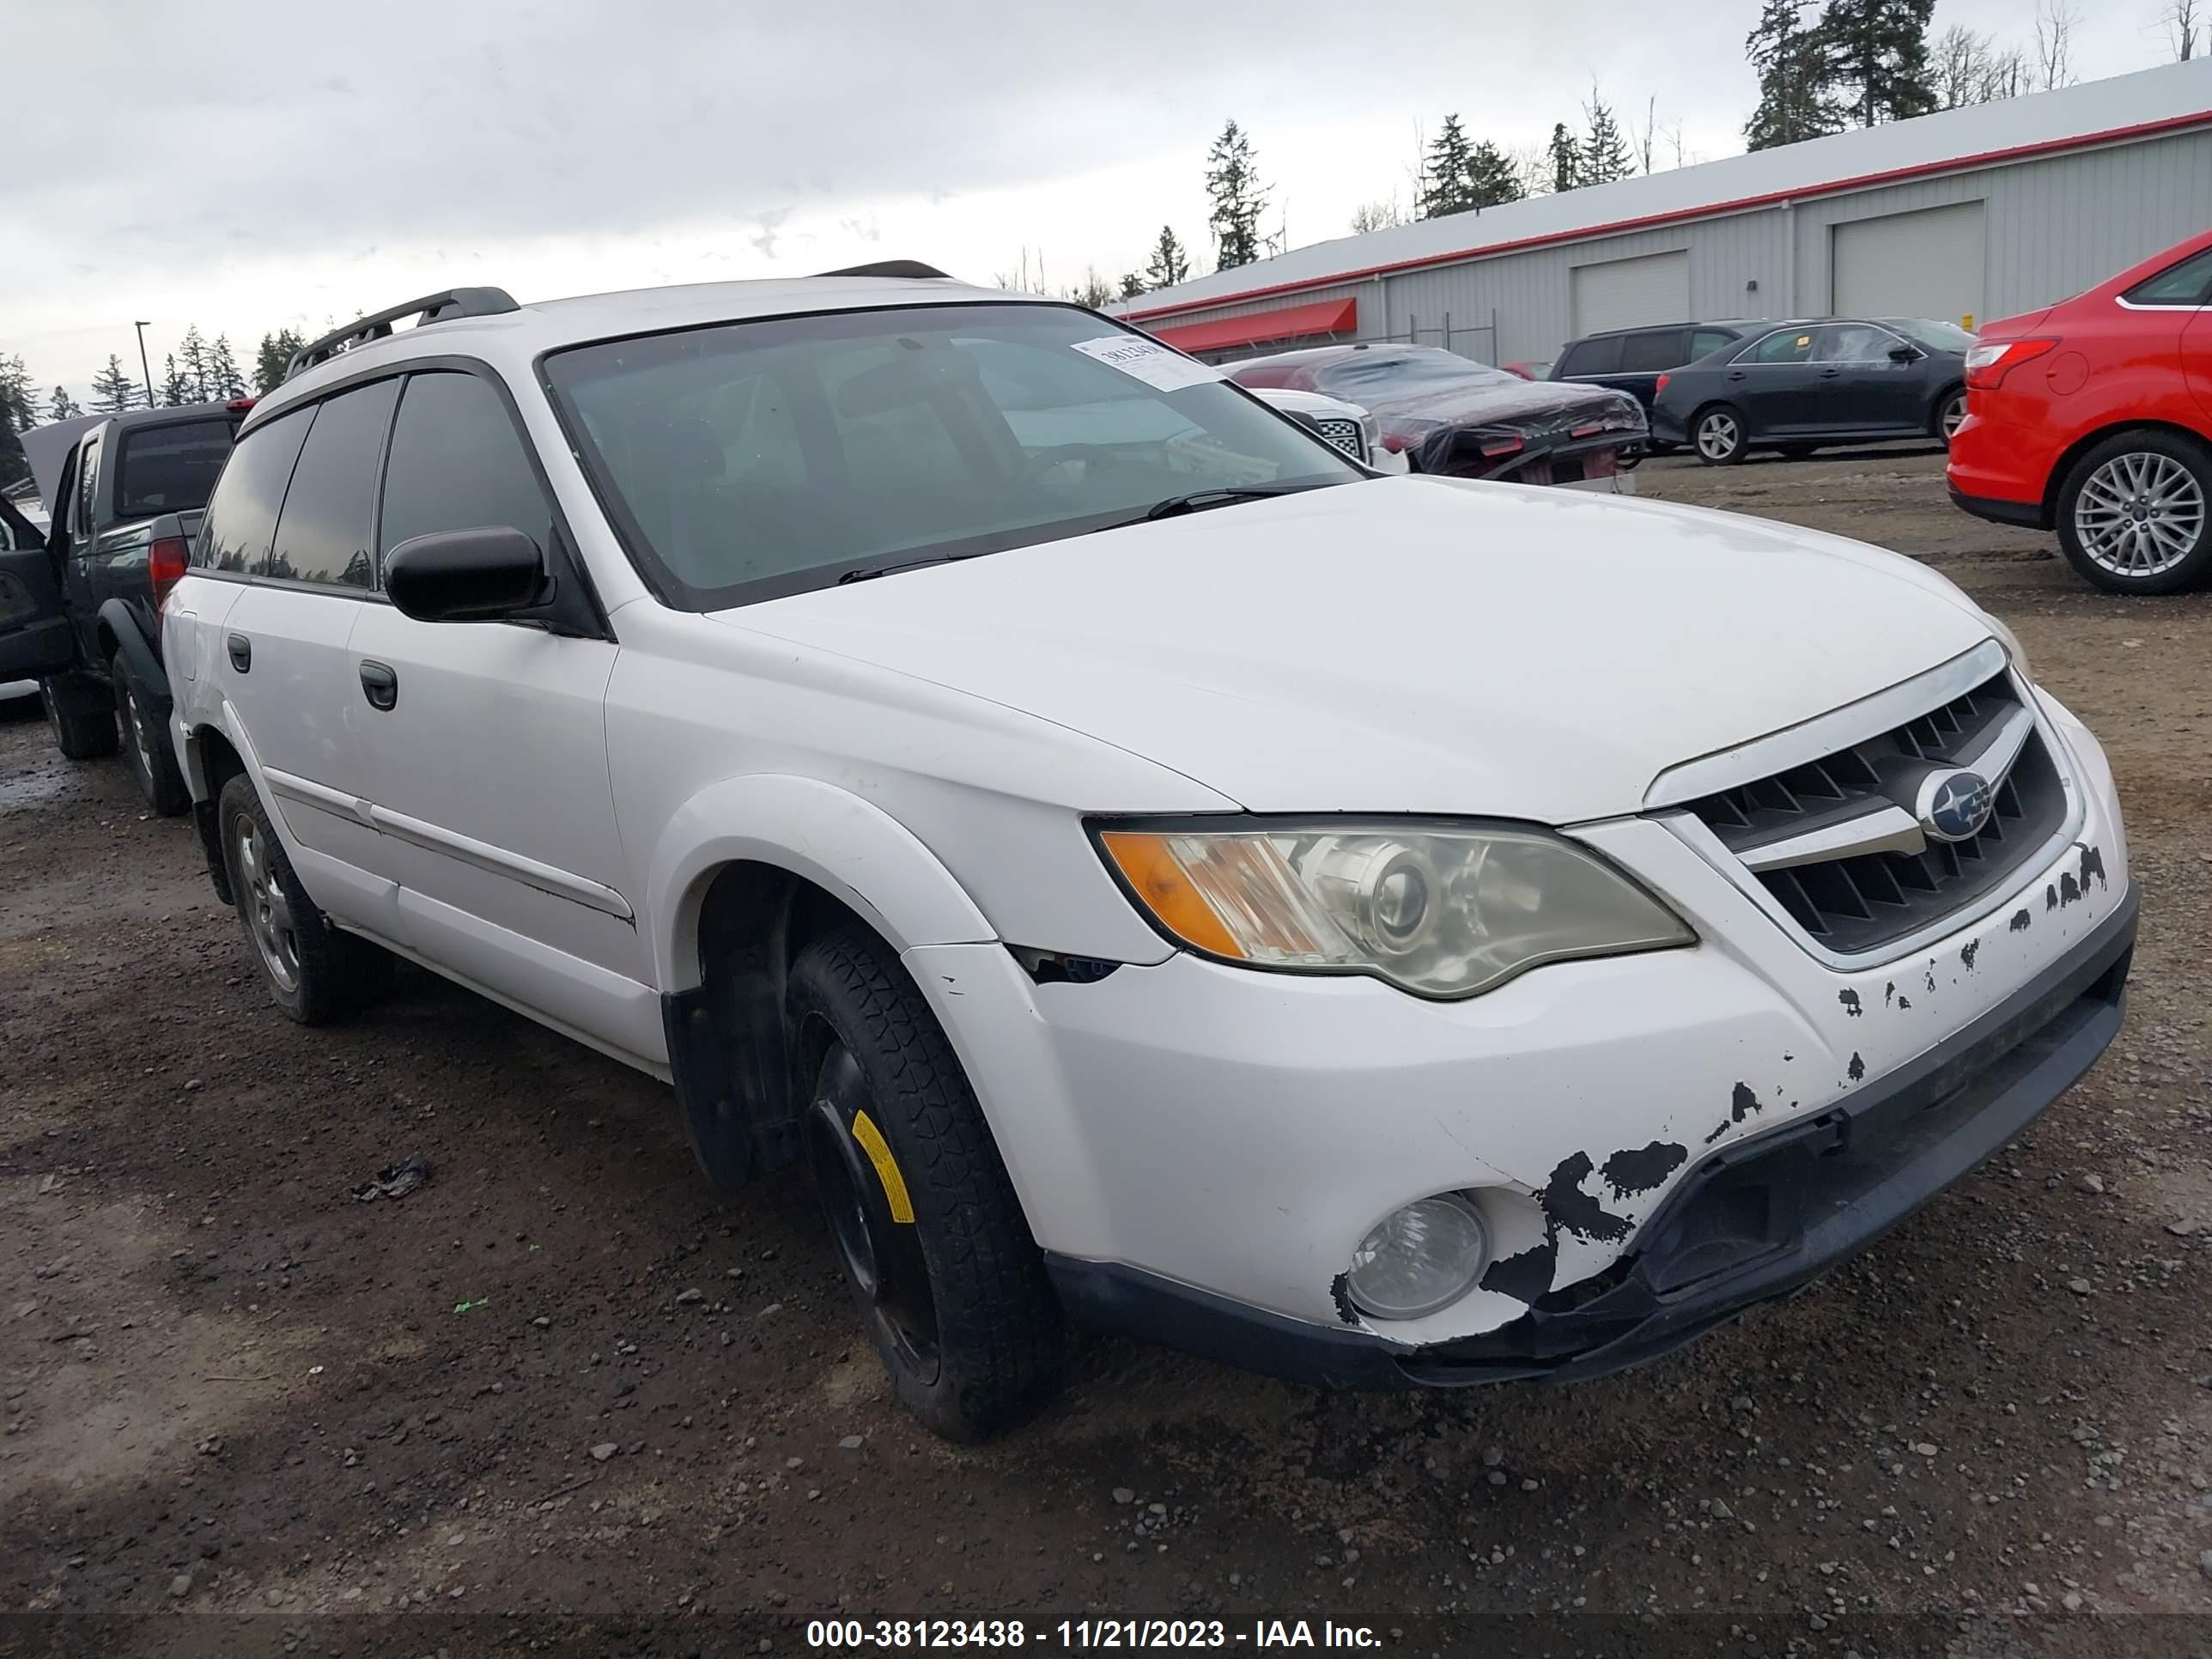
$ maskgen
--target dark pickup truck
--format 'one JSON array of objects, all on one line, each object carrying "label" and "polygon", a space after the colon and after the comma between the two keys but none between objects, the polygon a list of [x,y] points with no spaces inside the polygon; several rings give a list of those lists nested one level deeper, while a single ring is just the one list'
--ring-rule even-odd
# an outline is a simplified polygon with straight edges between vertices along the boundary
[{"label": "dark pickup truck", "polygon": [[[172,697],[161,660],[161,608],[183,572],[206,504],[251,399],[82,417],[25,432],[21,441],[52,518],[43,549],[0,553],[0,682],[35,677],[58,748],[72,760],[124,753],[150,807],[163,816],[180,813],[190,803],[169,734]],[[10,619],[52,613],[58,597],[64,617],[36,626],[10,628]]]}]

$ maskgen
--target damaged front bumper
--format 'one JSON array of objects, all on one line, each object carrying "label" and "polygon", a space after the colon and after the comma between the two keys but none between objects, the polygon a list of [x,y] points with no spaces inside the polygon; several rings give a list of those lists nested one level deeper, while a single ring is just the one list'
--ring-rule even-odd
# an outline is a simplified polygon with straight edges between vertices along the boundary
[{"label": "damaged front bumper", "polygon": [[1758,1304],[1787,1296],[1861,1250],[2016,1136],[2090,1067],[2118,1031],[2136,930],[2137,898],[2131,890],[2064,957],[1948,1040],[1821,1114],[1729,1143],[1688,1170],[1612,1270],[1539,1297],[1518,1320],[1484,1334],[1410,1348],[1362,1330],[1330,1328],[1247,1306],[1137,1268],[1048,1255],[1054,1283],[1071,1317],[1093,1328],[1159,1341],[1237,1365],[1322,1387],[1461,1386],[1522,1379],[1567,1383],[1656,1359]]}]

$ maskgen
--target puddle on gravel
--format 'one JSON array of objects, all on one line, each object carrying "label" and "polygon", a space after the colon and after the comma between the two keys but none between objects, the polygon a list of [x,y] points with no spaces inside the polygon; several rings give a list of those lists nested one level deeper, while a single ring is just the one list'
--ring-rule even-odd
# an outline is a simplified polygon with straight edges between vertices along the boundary
[{"label": "puddle on gravel", "polygon": [[64,793],[72,780],[70,773],[57,766],[36,765],[27,769],[0,775],[0,817],[54,799]]}]

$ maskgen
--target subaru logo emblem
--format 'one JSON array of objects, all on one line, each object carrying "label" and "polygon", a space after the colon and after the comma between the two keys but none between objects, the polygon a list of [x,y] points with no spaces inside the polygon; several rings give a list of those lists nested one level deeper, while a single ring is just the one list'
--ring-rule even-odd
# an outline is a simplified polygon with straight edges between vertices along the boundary
[{"label": "subaru logo emblem", "polygon": [[1935,772],[1922,781],[1917,794],[1914,815],[1925,835],[1943,842],[1962,842],[1978,835],[1988,822],[1994,806],[1992,786],[1977,772],[1960,769]]}]

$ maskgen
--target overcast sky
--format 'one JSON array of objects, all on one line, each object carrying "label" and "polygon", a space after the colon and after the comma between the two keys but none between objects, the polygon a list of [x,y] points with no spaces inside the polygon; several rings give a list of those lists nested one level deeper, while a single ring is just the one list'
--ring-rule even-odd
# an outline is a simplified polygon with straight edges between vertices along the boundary
[{"label": "overcast sky", "polygon": [[[111,351],[137,372],[132,319],[147,319],[155,374],[187,324],[228,335],[245,364],[263,331],[289,324],[310,335],[359,313],[453,284],[495,283],[525,301],[612,289],[808,271],[875,258],[916,257],[981,282],[1040,259],[1053,288],[1141,266],[1164,221],[1205,258],[1204,152],[1225,117],[1248,127],[1292,246],[1340,235],[1359,203],[1409,191],[1417,132],[1455,109],[1473,135],[1522,146],[1579,114],[1593,83],[1638,127],[1650,100],[1693,160],[1735,154],[1756,88],[1741,50],[1758,0],[1567,5],[1477,0],[1401,6],[1307,0],[1133,0],[1079,8],[1060,0],[775,0],[380,1],[375,7],[254,0],[0,0],[0,32],[13,64],[0,181],[0,355],[21,353],[40,386],[83,387]],[[2166,60],[2160,0],[2074,0],[2075,72],[2092,79]],[[2035,0],[1940,0],[1936,18],[2030,42]]]}]

